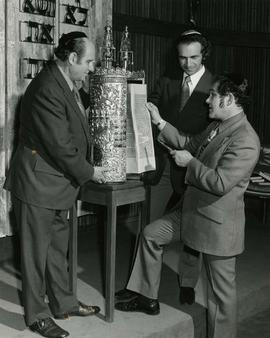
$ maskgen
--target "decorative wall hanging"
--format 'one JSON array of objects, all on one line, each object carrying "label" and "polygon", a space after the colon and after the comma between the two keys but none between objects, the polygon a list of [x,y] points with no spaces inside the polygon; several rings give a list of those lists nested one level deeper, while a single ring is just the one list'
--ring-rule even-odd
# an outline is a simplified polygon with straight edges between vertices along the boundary
[{"label": "decorative wall hanging", "polygon": [[53,17],[55,16],[55,10],[56,4],[55,0],[21,0],[21,3],[20,8],[22,12],[33,14],[37,14],[39,15]]}]

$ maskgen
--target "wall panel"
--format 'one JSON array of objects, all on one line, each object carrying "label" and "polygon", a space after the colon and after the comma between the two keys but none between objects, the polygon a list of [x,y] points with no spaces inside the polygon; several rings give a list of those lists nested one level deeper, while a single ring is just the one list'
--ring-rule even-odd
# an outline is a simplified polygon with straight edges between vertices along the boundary
[{"label": "wall panel", "polygon": [[[6,197],[6,192],[2,188],[4,183],[5,177],[5,148],[6,130],[5,126],[6,114],[5,108],[6,98],[5,94],[6,92],[6,79],[7,77],[6,70],[6,22],[3,18],[0,21],[0,236],[4,233],[4,229],[6,221],[7,208]],[[0,3],[0,12],[5,14],[5,4],[2,0]]]}]

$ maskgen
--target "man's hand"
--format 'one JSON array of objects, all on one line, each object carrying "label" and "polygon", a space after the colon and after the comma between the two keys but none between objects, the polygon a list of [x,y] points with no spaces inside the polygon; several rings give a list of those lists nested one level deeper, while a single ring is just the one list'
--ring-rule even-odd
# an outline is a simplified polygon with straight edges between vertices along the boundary
[{"label": "man's hand", "polygon": [[147,108],[150,114],[152,123],[155,125],[157,125],[158,121],[159,123],[161,119],[161,116],[160,116],[158,108],[152,103],[151,102],[147,102],[146,104],[146,108]]},{"label": "man's hand", "polygon": [[94,167],[94,172],[93,176],[91,180],[96,183],[105,183],[106,181],[104,174],[105,168],[101,167]]},{"label": "man's hand", "polygon": [[193,157],[188,151],[184,150],[172,150],[171,149],[170,154],[175,161],[176,164],[181,167],[186,167],[193,158]]}]

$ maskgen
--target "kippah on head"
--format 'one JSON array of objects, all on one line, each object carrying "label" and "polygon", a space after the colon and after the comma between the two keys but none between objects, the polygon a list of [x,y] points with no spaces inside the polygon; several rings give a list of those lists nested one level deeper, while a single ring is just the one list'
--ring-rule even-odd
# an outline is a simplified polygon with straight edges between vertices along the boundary
[{"label": "kippah on head", "polygon": [[176,40],[175,44],[178,49],[179,44],[188,45],[193,43],[197,43],[201,44],[201,52],[203,57],[203,61],[209,56],[211,48],[211,44],[208,40],[204,35],[198,31],[193,29],[189,29],[189,30],[184,31]]},{"label": "kippah on head", "polygon": [[83,32],[78,31],[74,31],[66,34],[62,34],[61,38],[59,40],[59,45],[65,45],[72,40],[79,38],[87,38],[87,35]]},{"label": "kippah on head", "polygon": [[194,35],[192,34],[201,35],[201,33],[195,30],[186,30],[188,31],[184,31],[181,35],[181,36]]}]

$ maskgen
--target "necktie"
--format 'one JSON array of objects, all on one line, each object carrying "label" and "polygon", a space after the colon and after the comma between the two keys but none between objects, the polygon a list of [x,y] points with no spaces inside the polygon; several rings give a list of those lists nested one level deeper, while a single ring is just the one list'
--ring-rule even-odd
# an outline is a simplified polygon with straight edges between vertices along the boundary
[{"label": "necktie", "polygon": [[78,90],[76,86],[74,85],[73,89],[73,93],[75,97],[77,103],[85,119],[87,119],[85,109],[82,103],[80,95]]},{"label": "necktie", "polygon": [[183,83],[181,93],[181,98],[180,111],[182,110],[186,103],[190,95],[189,83],[191,82],[190,76],[186,76]]},{"label": "necktie", "polygon": [[200,156],[208,145],[214,138],[218,133],[218,130],[220,123],[217,123],[213,129],[212,129],[208,135],[207,139],[204,140],[206,141],[204,141],[199,149],[196,157],[199,158]]}]

